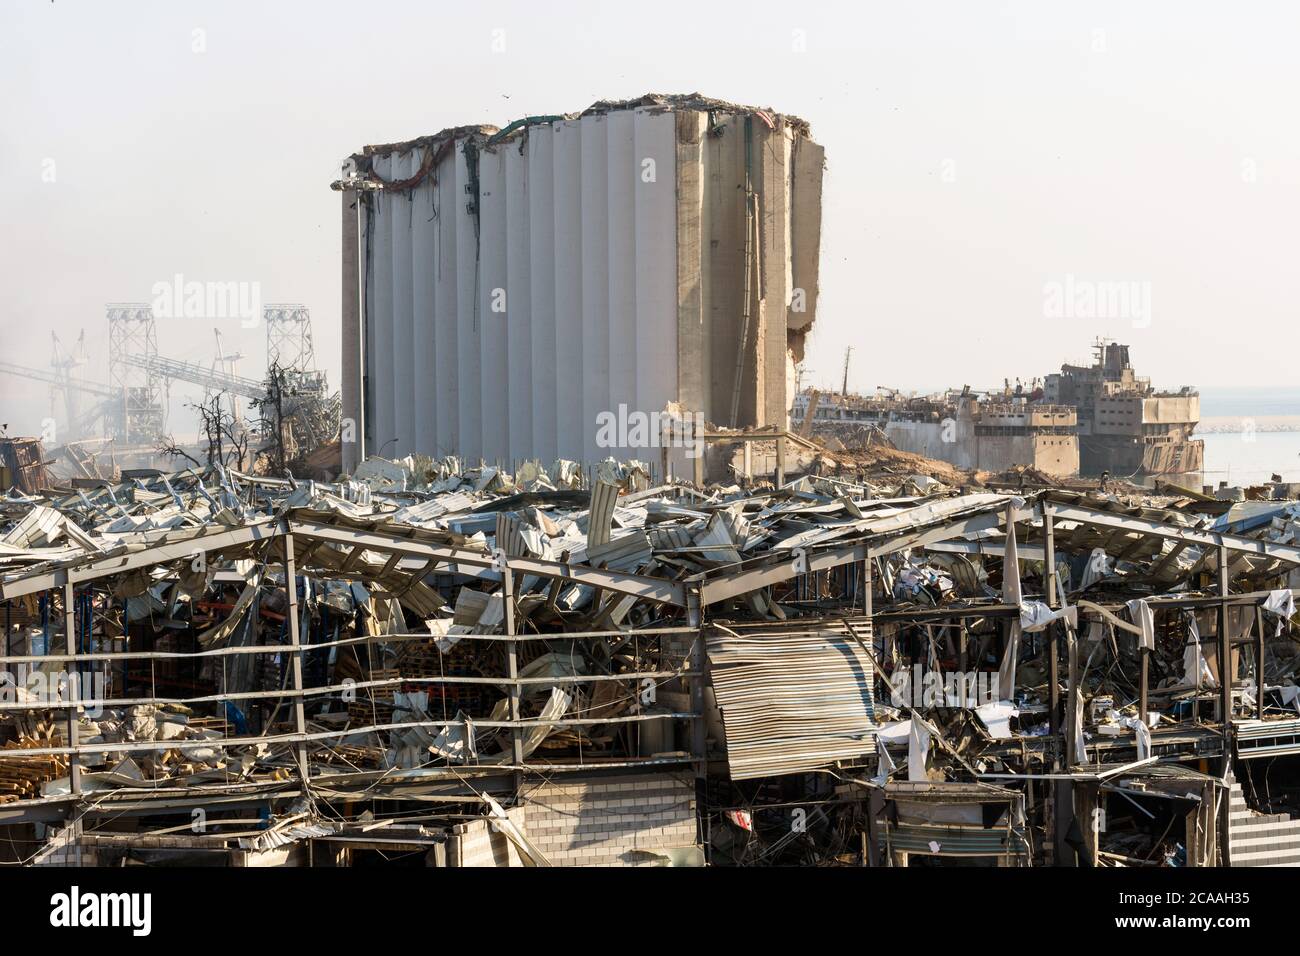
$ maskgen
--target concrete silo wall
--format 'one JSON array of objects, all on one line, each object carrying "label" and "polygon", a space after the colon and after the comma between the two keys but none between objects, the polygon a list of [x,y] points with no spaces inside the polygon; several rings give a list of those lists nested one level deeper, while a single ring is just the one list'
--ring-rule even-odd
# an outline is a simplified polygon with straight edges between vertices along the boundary
[{"label": "concrete silo wall", "polygon": [[352,159],[352,177],[344,182],[344,416],[357,423],[354,442],[344,441],[345,468],[364,455],[450,454],[508,464],[530,458],[653,457],[643,444],[598,441],[600,416],[651,415],[673,402],[718,424],[752,424],[784,423],[789,403],[791,356],[799,351],[815,307],[822,154],[799,127],[774,114],[682,108],[661,103],[529,120],[499,132],[491,127],[462,128],[402,144],[370,148]]}]

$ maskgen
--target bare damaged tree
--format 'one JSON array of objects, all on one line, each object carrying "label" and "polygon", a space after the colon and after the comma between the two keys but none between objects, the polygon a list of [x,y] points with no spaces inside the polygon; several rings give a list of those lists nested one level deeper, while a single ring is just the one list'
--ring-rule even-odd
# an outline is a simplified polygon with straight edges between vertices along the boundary
[{"label": "bare damaged tree", "polygon": [[179,457],[183,457],[199,468],[204,464],[182,448],[171,435],[164,435],[160,439],[155,451],[161,456],[174,459]]},{"label": "bare damaged tree", "polygon": [[243,467],[248,447],[248,434],[230,411],[232,404],[224,392],[214,393],[206,402],[191,405],[200,415],[208,446],[208,459],[210,464],[219,463],[223,466]]},{"label": "bare damaged tree", "polygon": [[258,411],[261,417],[262,432],[270,439],[265,451],[269,455],[271,472],[278,477],[286,477],[288,472],[288,457],[285,442],[285,413],[286,371],[276,360],[268,366],[266,381],[267,389],[264,397],[250,400],[250,405]]},{"label": "bare damaged tree", "polygon": [[[194,409],[199,416],[201,441],[207,441],[206,457],[208,466],[214,465],[243,467],[248,453],[248,433],[229,411],[230,404],[224,392],[220,392],[199,403],[187,403],[187,407]],[[187,452],[169,435],[159,444],[158,453],[171,457],[184,457],[197,466],[202,467],[203,463]]]}]

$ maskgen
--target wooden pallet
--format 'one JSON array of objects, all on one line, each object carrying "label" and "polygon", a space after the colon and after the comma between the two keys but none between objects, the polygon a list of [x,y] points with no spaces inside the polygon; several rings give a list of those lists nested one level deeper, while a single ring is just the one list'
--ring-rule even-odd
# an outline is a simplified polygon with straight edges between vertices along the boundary
[{"label": "wooden pallet", "polygon": [[38,725],[38,736],[23,736],[20,740],[7,742],[0,749],[0,804],[40,796],[42,784],[67,775],[67,758],[51,755],[22,756],[22,751],[38,748],[62,746],[62,738],[51,725]]},{"label": "wooden pallet", "polygon": [[348,709],[349,723],[354,726],[367,726],[373,723],[382,724],[392,722],[393,708],[392,704],[368,699],[349,702]]}]

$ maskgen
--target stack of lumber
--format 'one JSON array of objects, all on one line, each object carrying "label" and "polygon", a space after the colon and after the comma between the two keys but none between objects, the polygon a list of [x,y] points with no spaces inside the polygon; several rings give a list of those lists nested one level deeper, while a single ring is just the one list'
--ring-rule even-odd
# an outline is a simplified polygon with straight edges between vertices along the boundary
[{"label": "stack of lumber", "polygon": [[22,751],[39,748],[63,746],[62,738],[51,725],[40,725],[40,736],[23,735],[18,741],[8,741],[0,749],[0,804],[9,803],[40,796],[42,784],[66,775],[68,771],[66,757],[45,755],[22,756]]}]

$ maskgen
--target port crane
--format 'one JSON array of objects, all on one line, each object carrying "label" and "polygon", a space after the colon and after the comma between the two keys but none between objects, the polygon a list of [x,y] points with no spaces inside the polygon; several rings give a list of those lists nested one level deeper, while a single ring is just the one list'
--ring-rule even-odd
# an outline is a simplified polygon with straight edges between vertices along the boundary
[{"label": "port crane", "polygon": [[[84,358],[76,360],[77,353],[81,350],[81,339],[78,340],[78,348],[70,354],[61,350],[56,336],[55,360],[51,362],[53,371],[30,367],[0,360],[0,373],[40,383],[50,387],[52,395],[62,393],[65,415],[63,427],[76,437],[87,434],[99,419],[111,424],[121,397],[119,391],[107,385],[72,377],[71,370],[84,362]],[[86,396],[98,401],[83,410],[83,400]]]}]

